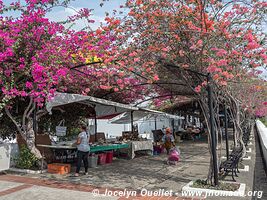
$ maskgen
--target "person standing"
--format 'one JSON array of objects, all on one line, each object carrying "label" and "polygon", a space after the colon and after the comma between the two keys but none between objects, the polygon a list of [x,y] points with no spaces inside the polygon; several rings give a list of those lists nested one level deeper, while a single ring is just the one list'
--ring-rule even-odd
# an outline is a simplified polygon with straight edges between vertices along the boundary
[{"label": "person standing", "polygon": [[81,167],[82,160],[84,165],[85,171],[85,175],[89,174],[88,173],[88,157],[90,149],[89,143],[89,139],[90,139],[86,131],[86,126],[82,125],[80,128],[80,132],[81,131],[79,134],[76,142],[77,146],[77,163],[75,177],[79,176],[79,172]]},{"label": "person standing", "polygon": [[171,132],[171,130],[169,127],[165,129],[166,133],[162,138],[162,141],[167,152],[168,155],[170,151],[170,149],[174,146],[175,146],[174,138]]}]

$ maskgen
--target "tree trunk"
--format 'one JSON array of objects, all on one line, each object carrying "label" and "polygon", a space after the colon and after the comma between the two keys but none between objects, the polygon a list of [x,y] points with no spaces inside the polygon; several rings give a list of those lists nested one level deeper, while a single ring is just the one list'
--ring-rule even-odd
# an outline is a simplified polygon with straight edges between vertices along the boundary
[{"label": "tree trunk", "polygon": [[[245,145],[243,141],[243,131],[241,127],[241,119],[240,121],[241,112],[239,104],[232,96],[233,107],[232,112],[233,110],[233,121],[235,129],[235,133],[234,133],[236,137],[236,142],[238,141],[242,147],[243,148],[242,157],[242,158],[245,157],[246,153],[246,149]],[[237,142],[236,145],[238,145]]]},{"label": "tree trunk", "polygon": [[35,143],[35,134],[33,128],[33,120],[29,120],[27,124],[26,141],[27,146],[30,150],[32,154],[33,153],[38,159],[42,159],[42,156],[39,150],[36,148]]},{"label": "tree trunk", "polygon": [[[25,111],[24,116],[23,114],[22,124],[18,123],[11,114],[7,107],[5,107],[5,111],[8,116],[15,125],[16,126],[19,133],[22,137],[26,143],[27,146],[31,152],[32,153],[40,160],[42,159],[42,155],[38,149],[36,148],[35,141],[35,134],[33,128],[33,119],[29,117],[31,111],[32,113],[33,109],[29,109],[32,103],[31,101],[28,107]],[[37,163],[40,168],[41,166],[41,161],[40,161]],[[45,113],[43,112],[42,112],[40,116],[41,116]]]},{"label": "tree trunk", "polygon": [[[208,134],[208,143],[210,155],[210,163],[208,172],[207,177],[207,183],[211,184],[215,183],[213,181],[213,166],[212,153],[211,136],[210,124],[209,115],[209,111],[207,103],[205,103],[205,99],[200,99],[199,102],[205,122],[207,126]],[[217,167],[219,166],[217,162]],[[216,133],[218,132],[216,131],[215,131]],[[217,150],[216,153],[217,155]]]},{"label": "tree trunk", "polygon": [[237,143],[238,134],[237,133],[237,129],[236,114],[236,110],[234,104],[235,104],[233,99],[231,97],[231,103],[229,109],[230,107],[229,111],[230,109],[230,116],[232,120],[233,124],[233,135],[234,143],[234,147],[236,147]]}]

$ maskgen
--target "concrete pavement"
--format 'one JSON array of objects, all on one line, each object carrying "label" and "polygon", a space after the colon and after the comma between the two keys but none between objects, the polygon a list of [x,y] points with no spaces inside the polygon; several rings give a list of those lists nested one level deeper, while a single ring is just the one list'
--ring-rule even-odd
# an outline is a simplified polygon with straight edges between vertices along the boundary
[{"label": "concrete pavement", "polygon": [[[8,175],[0,175],[0,200],[9,199],[19,200],[30,199],[42,199],[55,200],[59,198],[66,200],[104,199],[119,200],[128,199],[132,200],[137,199],[161,200],[168,199],[190,199],[192,198],[145,196],[147,197],[136,196],[128,198],[117,196],[112,196],[105,197],[100,195],[96,196],[92,195],[96,188],[100,194],[104,194],[106,189],[110,191],[122,191],[126,189],[129,191],[138,191],[142,188],[152,191],[161,189],[170,190],[181,194],[181,188],[191,180],[202,179],[206,177],[209,165],[209,159],[208,144],[205,142],[185,142],[180,145],[180,149],[182,153],[181,159],[178,165],[174,166],[170,166],[166,165],[166,155],[154,156],[147,156],[137,157],[132,160],[119,159],[108,165],[99,166],[90,170],[88,175],[76,178],[69,175],[54,175],[46,173],[37,175],[24,174]],[[260,161],[261,155],[255,149],[255,139],[249,147],[252,148],[252,152],[247,154],[252,158],[249,160],[244,160],[241,165],[249,165],[250,172],[242,172],[238,174],[237,181],[242,183],[246,183],[246,194],[252,191],[260,190],[266,192],[266,181],[263,177],[263,172],[254,177],[254,172],[260,172],[257,167],[262,166]],[[206,199],[226,200],[230,199],[237,200],[251,200],[253,196],[248,196],[244,197],[209,197]],[[253,187],[253,178],[259,187]],[[254,170],[256,154],[259,161],[256,160],[256,169]],[[223,149],[220,156],[225,155],[224,147]],[[229,176],[225,180],[232,180]]]},{"label": "concrete pavement", "polygon": [[133,194],[125,195],[125,191],[117,189],[96,187],[88,185],[81,184],[65,183],[61,183],[56,181],[52,181],[33,178],[25,177],[10,175],[2,175],[0,178],[0,200],[32,200],[30,199],[39,200],[56,200],[60,199],[67,200],[123,200],[158,200],[156,199],[165,200],[188,200],[192,198],[183,198],[171,196],[150,195],[146,196],[138,194]]},{"label": "concrete pavement", "polygon": [[[60,200],[58,199],[65,200],[102,200],[100,199],[107,200],[115,200],[120,199],[115,197],[95,196],[91,193],[90,192],[86,192],[71,190],[62,189],[45,187],[44,186],[40,186],[25,184],[20,184],[12,182],[0,181],[0,187],[2,191],[1,193],[0,191],[0,199],[3,200],[29,200],[33,199],[38,200]],[[13,187],[10,186],[13,185]]]}]

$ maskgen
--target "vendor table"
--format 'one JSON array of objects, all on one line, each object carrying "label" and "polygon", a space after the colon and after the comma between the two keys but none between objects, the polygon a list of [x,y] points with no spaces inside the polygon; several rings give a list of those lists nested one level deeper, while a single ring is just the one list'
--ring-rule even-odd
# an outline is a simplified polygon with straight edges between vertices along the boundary
[{"label": "vendor table", "polygon": [[49,145],[37,144],[38,147],[42,147],[54,149],[68,149],[69,150],[74,149],[78,149],[76,147],[63,145]]},{"label": "vendor table", "polygon": [[44,158],[44,148],[50,148],[53,152],[55,158],[57,158],[58,157],[61,162],[68,162],[68,159],[72,159],[73,160],[75,156],[75,152],[77,148],[72,146],[66,145],[49,145],[37,144],[37,147],[43,147],[42,157],[43,156]]},{"label": "vendor table", "polygon": [[[90,152],[94,153],[95,152],[104,151],[120,149],[125,148],[129,148],[130,145],[128,144],[110,144],[106,145],[102,145],[90,146]],[[54,149],[59,149],[70,150],[74,150],[78,148],[73,146],[59,145],[45,145],[39,144],[36,146],[40,147],[44,147]]]},{"label": "vendor table", "polygon": [[94,153],[95,152],[103,151],[114,150],[126,148],[129,148],[130,145],[128,144],[110,144],[108,145],[102,145],[94,146],[90,146],[90,152]]},{"label": "vendor table", "polygon": [[[61,155],[62,161],[64,160],[64,156],[66,160],[65,161],[67,162],[69,152],[74,156],[77,149],[77,147],[64,145],[47,145],[37,144],[37,147],[51,148],[54,152],[59,151]],[[109,145],[104,145],[90,146],[90,152],[93,153],[102,151],[106,151],[122,149],[129,148],[130,145],[128,144],[107,144]],[[41,171],[43,170],[44,153],[43,151],[43,155]]]},{"label": "vendor table", "polygon": [[135,151],[147,150],[150,151],[151,155],[153,154],[153,145],[152,140],[148,140],[146,141],[133,141],[129,142],[130,146],[128,153],[130,158],[133,159],[135,156]]},{"label": "vendor table", "polygon": [[[39,147],[49,148],[53,150],[56,156],[61,156],[62,161],[63,161],[65,157],[66,161],[65,159],[66,163],[69,155],[67,154],[71,153],[73,155],[74,152],[76,151],[77,147],[64,145],[47,145],[37,144],[38,148]],[[102,145],[90,146],[90,153],[93,153],[103,151],[107,151],[120,149],[129,148],[130,145],[128,144],[109,144],[107,145]],[[56,152],[59,152],[59,154],[56,154]],[[43,154],[44,156],[44,153]]]}]

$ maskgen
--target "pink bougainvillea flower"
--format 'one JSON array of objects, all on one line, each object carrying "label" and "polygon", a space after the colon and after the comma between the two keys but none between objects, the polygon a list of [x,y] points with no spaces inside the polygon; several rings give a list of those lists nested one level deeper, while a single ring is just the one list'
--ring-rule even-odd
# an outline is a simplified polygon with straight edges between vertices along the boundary
[{"label": "pink bougainvillea flower", "polygon": [[199,86],[195,87],[195,92],[200,93],[201,92],[201,88],[202,88],[200,84]]},{"label": "pink bougainvillea flower", "polygon": [[32,82],[27,81],[25,85],[28,89],[32,89],[33,87],[33,86]]},{"label": "pink bougainvillea flower", "polygon": [[153,81],[158,81],[159,79],[158,75],[154,75],[153,79],[155,80]]}]

